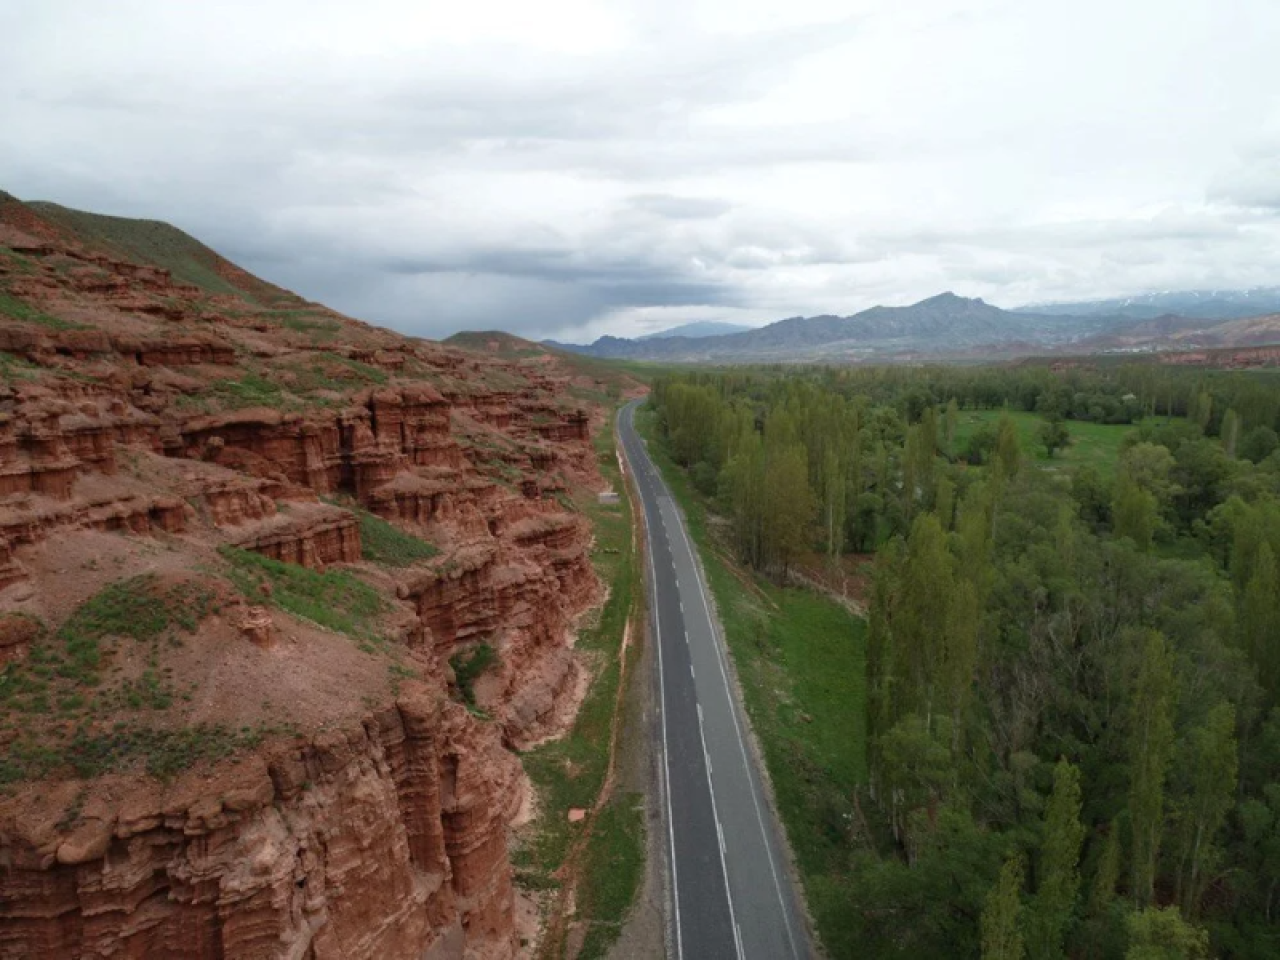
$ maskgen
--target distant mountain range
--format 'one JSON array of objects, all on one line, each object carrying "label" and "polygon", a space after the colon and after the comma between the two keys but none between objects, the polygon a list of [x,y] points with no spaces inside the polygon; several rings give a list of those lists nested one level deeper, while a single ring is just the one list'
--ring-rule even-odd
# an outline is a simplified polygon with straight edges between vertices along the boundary
[{"label": "distant mountain range", "polygon": [[696,321],[642,336],[635,339],[643,341],[676,337],[682,337],[694,339],[719,336],[747,331],[754,328],[743,325],[717,321]]},{"label": "distant mountain range", "polygon": [[1280,287],[1257,287],[1244,290],[1205,290],[1157,292],[1117,299],[1027,305],[1018,311],[1042,314],[1083,316],[1098,315],[1124,316],[1147,319],[1173,315],[1194,319],[1224,320],[1280,313]]},{"label": "distant mountain range", "polygon": [[[1280,288],[1270,291],[1247,291],[1259,308],[1245,324],[1236,310],[1247,294],[1157,294],[1147,298],[1006,310],[982,301],[947,292],[905,307],[876,306],[849,316],[792,317],[758,328],[714,336],[671,335],[632,340],[605,335],[588,346],[546,342],[551,346],[592,356],[683,363],[734,363],[989,360],[1045,353],[1131,352],[1148,350],[1280,343]],[[1164,313],[1151,316],[1151,310],[1167,295],[1194,298],[1202,311],[1226,311],[1225,316],[1202,317]]]}]

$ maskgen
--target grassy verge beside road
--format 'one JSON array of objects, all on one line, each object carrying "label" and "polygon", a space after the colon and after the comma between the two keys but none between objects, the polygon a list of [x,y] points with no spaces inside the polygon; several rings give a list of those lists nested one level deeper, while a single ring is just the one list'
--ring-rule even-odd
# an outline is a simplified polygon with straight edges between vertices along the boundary
[{"label": "grassy verge beside road", "polygon": [[[558,890],[565,879],[563,868],[579,843],[583,843],[583,877],[579,884],[574,921],[587,929],[580,958],[602,956],[614,939],[638,887],[644,858],[643,815],[637,812],[634,795],[611,796],[596,813],[572,824],[567,817],[570,809],[593,810],[606,784],[620,682],[623,677],[622,646],[628,623],[641,599],[640,565],[636,562],[631,510],[616,459],[612,419],[597,434],[595,442],[601,473],[621,495],[616,504],[600,504],[592,493],[582,494],[576,506],[590,518],[596,535],[593,562],[610,595],[595,622],[582,628],[576,646],[587,658],[595,677],[569,734],[526,753],[521,760],[537,791],[539,807],[536,821],[527,827],[513,856],[518,884],[529,890]],[[561,956],[564,946],[554,928],[542,948],[542,956]],[[628,649],[626,681],[632,678],[633,645]]]},{"label": "grassy verge beside road", "polygon": [[636,424],[649,443],[649,451],[684,511],[690,534],[697,545],[724,629],[754,733],[761,746],[781,816],[802,877],[809,909],[828,952],[834,956],[853,954],[846,892],[851,881],[848,836],[855,813],[854,792],[866,777],[865,680],[865,624],[833,601],[807,590],[777,587],[738,567],[718,540],[707,500],[694,490],[685,473],[675,466],[655,433],[651,414],[642,410],[637,413]]}]

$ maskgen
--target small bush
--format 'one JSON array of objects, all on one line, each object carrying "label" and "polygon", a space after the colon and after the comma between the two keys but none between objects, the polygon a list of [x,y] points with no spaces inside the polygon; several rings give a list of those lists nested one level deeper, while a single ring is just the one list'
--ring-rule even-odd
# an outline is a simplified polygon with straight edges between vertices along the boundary
[{"label": "small bush", "polygon": [[454,671],[457,685],[464,702],[469,706],[475,706],[474,687],[475,680],[497,661],[499,655],[488,643],[482,643],[470,650],[454,654],[450,659],[450,664]]}]

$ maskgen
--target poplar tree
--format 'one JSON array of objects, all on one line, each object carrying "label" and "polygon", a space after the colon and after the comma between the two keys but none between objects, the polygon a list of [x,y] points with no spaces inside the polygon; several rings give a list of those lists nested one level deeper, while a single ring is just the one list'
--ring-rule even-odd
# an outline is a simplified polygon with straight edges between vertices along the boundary
[{"label": "poplar tree", "polygon": [[1228,409],[1224,415],[1220,430],[1220,438],[1224,449],[1229,457],[1235,458],[1237,454],[1237,448],[1241,430],[1241,419],[1234,409]]},{"label": "poplar tree", "polygon": [[1078,894],[1080,881],[1078,862],[1085,829],[1080,820],[1081,800],[1080,771],[1064,758],[1055,766],[1053,790],[1048,803],[1043,841],[1041,845],[1038,889],[1030,907],[1028,946],[1029,955],[1035,960],[1061,957],[1063,953],[1063,940]]},{"label": "poplar tree", "polygon": [[1096,917],[1101,917],[1107,912],[1115,898],[1120,869],[1120,831],[1118,822],[1112,821],[1098,859],[1089,898],[1089,913]]},{"label": "poplar tree", "polygon": [[[872,577],[872,587],[868,610],[867,651],[867,702],[868,738],[873,743],[892,726],[892,683],[897,671],[894,641],[893,610],[896,604],[896,593],[900,578],[902,559],[902,543],[896,539],[887,544],[877,556]],[[873,784],[875,771],[873,763]]]},{"label": "poplar tree", "polygon": [[1023,938],[1019,929],[1020,893],[1023,880],[1024,869],[1021,857],[1015,855],[1004,863],[995,885],[987,897],[980,919],[982,950],[982,960],[1022,960],[1025,953]]},{"label": "poplar tree", "polygon": [[948,607],[946,632],[943,637],[943,647],[938,658],[942,693],[951,719],[951,746],[953,754],[959,753],[962,741],[964,716],[968,703],[978,656],[978,633],[981,616],[978,589],[972,581],[959,576],[952,585]]},{"label": "poplar tree", "polygon": [[786,572],[794,558],[807,547],[814,514],[814,500],[808,484],[808,473],[804,447],[797,442],[778,447],[766,442],[766,459],[764,483],[764,514],[762,524],[762,556],[763,564]]},{"label": "poplar tree", "polygon": [[1012,418],[1006,414],[1001,417],[998,427],[996,449],[996,460],[1000,474],[1007,478],[1017,473],[1021,462],[1021,451],[1016,426]]},{"label": "poplar tree", "polygon": [[1129,537],[1138,548],[1144,552],[1149,549],[1158,519],[1158,508],[1156,498],[1144,489],[1126,472],[1122,472],[1116,481],[1112,505],[1113,530],[1117,538]]},{"label": "poplar tree", "polygon": [[1175,676],[1164,636],[1156,630],[1144,630],[1134,635],[1134,642],[1141,645],[1141,661],[1130,704],[1129,759],[1131,774],[1129,804],[1132,838],[1132,897],[1140,908],[1152,902],[1164,812],[1164,790],[1174,739],[1173,714],[1176,697]]},{"label": "poplar tree", "polygon": [[955,454],[955,440],[958,427],[958,405],[956,400],[953,396],[949,401],[945,412],[943,430],[946,456],[951,459]]},{"label": "poplar tree", "polygon": [[1196,395],[1189,413],[1189,418],[1199,425],[1202,431],[1206,431],[1212,418],[1213,402],[1212,395],[1204,390],[1200,390]]},{"label": "poplar tree", "polygon": [[1275,556],[1269,543],[1264,540],[1258,546],[1254,556],[1253,571],[1247,582],[1241,604],[1240,629],[1243,646],[1255,666],[1261,684],[1273,703],[1280,695],[1280,594],[1278,590]]},{"label": "poplar tree", "polygon": [[922,513],[914,522],[908,542],[906,559],[901,579],[898,608],[894,618],[899,678],[895,691],[895,717],[917,708],[931,730],[933,713],[936,707],[939,654],[948,632],[954,580],[953,561],[947,548],[946,538],[935,515]]},{"label": "poplar tree", "polygon": [[763,444],[758,434],[753,429],[747,431],[739,440],[735,454],[726,466],[724,473],[724,482],[729,495],[734,536],[739,556],[750,566],[758,568],[763,564],[763,524],[765,507],[764,486],[764,465]]},{"label": "poplar tree", "polygon": [[1191,733],[1188,766],[1191,782],[1191,793],[1185,802],[1183,812],[1183,850],[1180,880],[1182,909],[1189,916],[1197,916],[1204,887],[1204,868],[1209,860],[1213,841],[1233,804],[1237,785],[1238,751],[1235,731],[1236,719],[1234,707],[1222,702],[1210,711],[1203,725]]},{"label": "poplar tree", "polygon": [[944,474],[937,476],[935,495],[935,511],[944,530],[951,530],[954,525],[955,501],[955,484]]},{"label": "poplar tree", "polygon": [[914,515],[917,504],[927,509],[933,505],[935,493],[936,423],[930,407],[921,423],[908,428],[903,455],[903,503],[905,512],[909,518]]},{"label": "poplar tree", "polygon": [[1128,917],[1129,946],[1125,954],[1125,960],[1206,960],[1211,956],[1209,937],[1206,931],[1186,921],[1175,906],[1163,908],[1147,908]]},{"label": "poplar tree", "polygon": [[824,452],[822,471],[822,508],[827,554],[834,561],[843,551],[844,545],[847,480],[845,474],[845,463],[842,450],[832,441]]}]

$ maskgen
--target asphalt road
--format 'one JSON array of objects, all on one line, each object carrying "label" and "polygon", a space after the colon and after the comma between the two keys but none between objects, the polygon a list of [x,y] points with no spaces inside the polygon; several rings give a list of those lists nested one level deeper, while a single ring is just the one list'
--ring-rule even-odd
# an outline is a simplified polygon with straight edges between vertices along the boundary
[{"label": "asphalt road", "polygon": [[650,606],[656,637],[663,787],[670,877],[669,952],[678,960],[802,960],[811,956],[798,905],[799,899],[782,855],[781,830],[766,799],[754,756],[744,739],[746,720],[728,679],[727,660],[682,516],[632,424],[637,400],[621,409],[618,433],[642,502],[648,535]]}]

